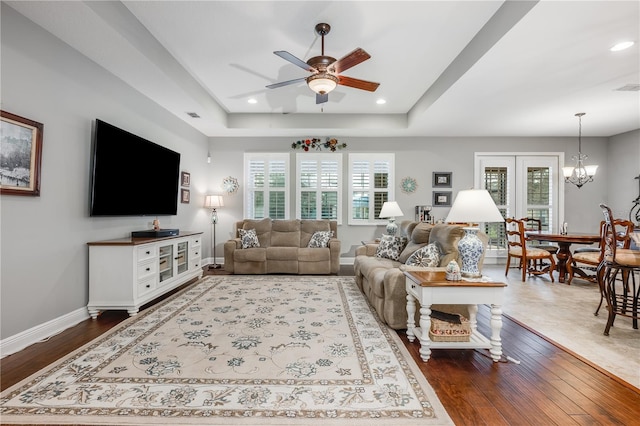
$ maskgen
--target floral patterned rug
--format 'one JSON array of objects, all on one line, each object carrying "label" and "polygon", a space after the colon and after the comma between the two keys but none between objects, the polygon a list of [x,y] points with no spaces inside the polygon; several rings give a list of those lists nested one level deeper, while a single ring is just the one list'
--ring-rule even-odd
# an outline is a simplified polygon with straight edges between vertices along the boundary
[{"label": "floral patterned rug", "polygon": [[209,276],[162,302],[132,318],[51,366],[2,393],[0,400],[1,423],[164,424],[275,424],[294,425],[320,423],[328,424],[451,425],[451,420],[393,330],[381,324],[357,287],[353,277],[229,276]]}]

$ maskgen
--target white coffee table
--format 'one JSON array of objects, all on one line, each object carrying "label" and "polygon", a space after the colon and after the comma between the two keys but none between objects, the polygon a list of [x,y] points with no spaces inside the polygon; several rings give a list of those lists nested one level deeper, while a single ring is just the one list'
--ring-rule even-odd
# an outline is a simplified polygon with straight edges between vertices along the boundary
[{"label": "white coffee table", "polygon": [[[420,343],[420,357],[425,362],[429,360],[432,348],[448,348],[469,349],[482,348],[489,349],[493,362],[499,362],[502,355],[502,345],[500,335],[502,324],[502,312],[501,308],[504,298],[505,283],[476,281],[446,281],[444,271],[405,271],[406,281],[408,322],[407,323],[407,338],[412,343],[417,335]],[[429,337],[431,308],[432,304],[451,304],[468,305],[470,318],[471,334],[469,342],[433,342]],[[477,331],[477,304],[489,304],[491,308],[490,324],[491,330],[491,335],[489,339]],[[416,299],[420,304],[420,314],[419,327],[415,326]]]}]

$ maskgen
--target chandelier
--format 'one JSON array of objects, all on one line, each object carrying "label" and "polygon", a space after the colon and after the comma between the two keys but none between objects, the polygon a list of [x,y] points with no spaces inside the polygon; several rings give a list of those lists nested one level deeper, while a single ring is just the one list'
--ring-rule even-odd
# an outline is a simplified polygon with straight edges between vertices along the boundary
[{"label": "chandelier", "polygon": [[584,161],[589,157],[581,152],[581,118],[587,113],[576,113],[575,115],[579,120],[579,135],[578,139],[579,147],[577,156],[573,156],[572,158],[577,164],[573,167],[570,166],[562,168],[565,179],[565,182],[574,184],[580,189],[586,182],[592,182],[598,167],[597,165],[584,165]]}]

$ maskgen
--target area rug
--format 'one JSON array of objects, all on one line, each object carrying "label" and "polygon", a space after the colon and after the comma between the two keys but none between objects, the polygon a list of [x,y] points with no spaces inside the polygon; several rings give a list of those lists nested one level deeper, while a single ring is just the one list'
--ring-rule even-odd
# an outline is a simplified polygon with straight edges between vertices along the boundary
[{"label": "area rug", "polygon": [[130,319],[61,360],[2,393],[0,400],[1,423],[76,424],[274,424],[291,425],[310,424],[449,425],[453,423],[395,332],[380,322],[357,287],[353,277],[209,276],[168,299]]}]

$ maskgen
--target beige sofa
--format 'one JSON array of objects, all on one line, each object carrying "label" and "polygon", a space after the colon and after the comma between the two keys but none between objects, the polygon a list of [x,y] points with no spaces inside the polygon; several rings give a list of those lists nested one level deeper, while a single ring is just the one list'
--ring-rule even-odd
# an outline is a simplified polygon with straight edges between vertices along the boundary
[{"label": "beige sofa", "polygon": [[[337,222],[327,220],[274,220],[267,218],[260,220],[244,220],[236,223],[234,234],[236,238],[226,241],[224,245],[224,270],[236,274],[337,274],[339,270],[340,242],[337,238]],[[333,231],[333,237],[328,240],[327,247],[317,248],[308,248],[313,235],[317,231]],[[243,248],[239,231],[255,229],[259,243],[259,247]]]},{"label": "beige sofa", "polygon": [[[379,244],[368,244],[356,248],[354,266],[356,283],[368,299],[377,312],[379,317],[393,329],[405,329],[407,324],[405,279],[404,271],[408,269],[420,269],[420,267],[404,265],[406,261],[414,252],[430,243],[437,242],[441,250],[440,264],[435,269],[444,269],[450,261],[454,260],[461,264],[457,247],[459,241],[464,235],[463,227],[456,225],[439,224],[435,225],[406,221],[400,223],[399,234],[407,237],[408,243],[397,261],[375,256]],[[434,305],[432,309],[461,314],[468,318],[468,311],[466,306],[458,305]],[[478,235],[486,246],[487,236],[480,231]]]}]

